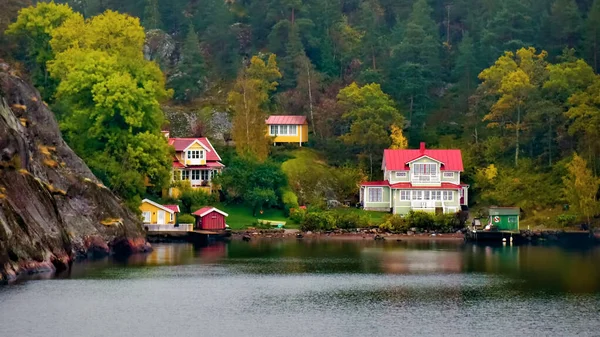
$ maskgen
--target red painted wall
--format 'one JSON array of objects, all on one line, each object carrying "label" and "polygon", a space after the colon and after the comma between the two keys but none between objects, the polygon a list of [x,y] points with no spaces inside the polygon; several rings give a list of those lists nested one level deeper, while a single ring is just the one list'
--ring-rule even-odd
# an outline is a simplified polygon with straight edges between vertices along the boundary
[{"label": "red painted wall", "polygon": [[225,217],[221,214],[217,212],[213,211],[201,218],[197,216],[197,221],[196,225],[198,229],[209,230],[225,230]]}]

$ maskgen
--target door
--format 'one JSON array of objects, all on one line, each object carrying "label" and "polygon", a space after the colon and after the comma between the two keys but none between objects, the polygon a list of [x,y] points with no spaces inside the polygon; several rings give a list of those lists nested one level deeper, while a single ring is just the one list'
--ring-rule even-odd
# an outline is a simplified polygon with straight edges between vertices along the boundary
[{"label": "door", "polygon": [[157,214],[157,224],[162,225],[166,224],[165,223],[165,211],[159,210]]}]

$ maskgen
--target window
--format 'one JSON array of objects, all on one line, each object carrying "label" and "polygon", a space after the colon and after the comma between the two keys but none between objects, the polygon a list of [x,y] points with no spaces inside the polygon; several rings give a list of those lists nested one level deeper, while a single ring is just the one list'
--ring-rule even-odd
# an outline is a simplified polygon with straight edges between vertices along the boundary
[{"label": "window", "polygon": [[282,135],[288,135],[288,125],[279,125],[279,134]]},{"label": "window", "polygon": [[401,190],[400,193],[400,200],[410,200],[410,191],[408,190]]},{"label": "window", "polygon": [[170,222],[173,222],[174,220],[174,213],[170,213]]},{"label": "window", "polygon": [[432,196],[431,197],[432,200],[442,200],[442,192],[440,191],[431,191]]},{"label": "window", "polygon": [[430,191],[426,190],[428,191],[423,191],[424,196],[424,200],[431,200],[430,196],[431,196]]},{"label": "window", "polygon": [[453,191],[443,191],[443,200],[446,201],[452,201],[453,199]]},{"label": "window", "polygon": [[437,174],[437,168],[438,164],[432,163],[428,163],[426,164],[413,164],[413,174],[417,176],[436,176]]},{"label": "window", "polygon": [[444,172],[443,176],[446,178],[454,178],[454,172]]},{"label": "window", "polygon": [[419,191],[413,190],[412,193],[412,200],[422,200],[423,197],[422,192],[424,191]]},{"label": "window", "polygon": [[209,171],[205,170],[200,171],[201,173],[201,180],[209,180]]},{"label": "window", "polygon": [[146,223],[150,223],[151,221],[151,212],[147,211],[143,212],[143,222]]},{"label": "window", "polygon": [[382,197],[383,192],[383,188],[379,187],[380,188],[371,188],[373,187],[369,188],[368,189],[369,202],[382,202],[383,200],[383,195]]},{"label": "window", "polygon": [[278,125],[270,125],[270,135],[277,135],[278,131]]},{"label": "window", "polygon": [[397,171],[396,173],[395,171],[395,176],[398,178],[405,177],[407,176],[407,172],[403,171]]},{"label": "window", "polygon": [[282,135],[286,136],[289,135],[297,135],[298,129],[297,125],[270,125],[270,134],[271,136]]},{"label": "window", "polygon": [[188,170],[182,170],[181,173],[181,180],[189,180],[190,178],[190,171]]},{"label": "window", "polygon": [[201,152],[203,151],[197,150],[191,150],[187,152],[187,158],[190,159],[198,159],[202,158],[203,156],[201,157]]},{"label": "window", "polygon": [[517,221],[517,217],[513,216],[509,216],[508,219],[508,223],[516,223]]},{"label": "window", "polygon": [[200,172],[202,171],[198,170],[192,170],[191,173],[192,180],[200,180]]},{"label": "window", "polygon": [[297,125],[289,125],[288,127],[288,131],[289,135],[297,135]]}]

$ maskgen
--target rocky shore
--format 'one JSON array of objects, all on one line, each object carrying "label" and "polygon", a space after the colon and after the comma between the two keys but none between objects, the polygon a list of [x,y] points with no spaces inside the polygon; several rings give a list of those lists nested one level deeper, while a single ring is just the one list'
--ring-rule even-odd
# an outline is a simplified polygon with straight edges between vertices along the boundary
[{"label": "rocky shore", "polygon": [[0,283],[13,280],[24,274],[61,270],[68,268],[75,259],[105,256],[110,254],[123,255],[150,250],[140,219],[125,207],[119,199],[95,177],[86,165],[69,147],[62,138],[55,117],[33,87],[14,73],[9,66],[0,60]]},{"label": "rocky shore", "polygon": [[422,233],[396,234],[380,232],[376,230],[345,231],[317,232],[301,232],[298,230],[285,230],[281,229],[265,230],[258,229],[256,230],[242,230],[232,231],[232,240],[245,240],[245,241],[274,239],[313,240],[355,241],[455,241],[464,241],[464,235],[455,233],[444,234]]}]

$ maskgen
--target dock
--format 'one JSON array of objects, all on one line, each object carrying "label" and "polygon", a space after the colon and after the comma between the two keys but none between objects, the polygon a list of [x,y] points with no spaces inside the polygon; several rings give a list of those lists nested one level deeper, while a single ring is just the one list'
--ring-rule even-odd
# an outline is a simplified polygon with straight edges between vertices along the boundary
[{"label": "dock", "polygon": [[159,242],[164,241],[185,241],[195,243],[205,243],[225,239],[231,235],[230,231],[225,230],[221,231],[217,231],[194,229],[191,227],[186,226],[165,228],[162,226],[163,228],[147,228],[146,234],[149,241]]},{"label": "dock", "polygon": [[465,233],[465,240],[469,242],[502,243],[525,244],[531,243],[536,244],[541,244],[546,243],[563,245],[600,244],[600,239],[598,236],[594,235],[588,231],[570,231],[554,230],[532,231],[528,230],[512,231],[496,231],[470,230]]}]

